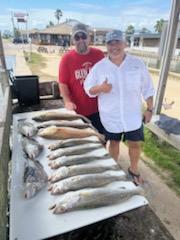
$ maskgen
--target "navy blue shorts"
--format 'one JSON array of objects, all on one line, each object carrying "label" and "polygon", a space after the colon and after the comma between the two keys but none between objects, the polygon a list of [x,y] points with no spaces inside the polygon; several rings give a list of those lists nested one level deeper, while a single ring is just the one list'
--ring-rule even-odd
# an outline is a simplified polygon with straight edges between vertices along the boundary
[{"label": "navy blue shorts", "polygon": [[104,134],[106,138],[106,140],[122,141],[121,140],[123,137],[123,141],[129,140],[130,141],[144,141],[144,137],[143,124],[139,129],[132,131],[128,132],[116,133],[111,133],[104,129]]},{"label": "navy blue shorts", "polygon": [[99,113],[97,113],[99,112],[95,113],[89,116],[86,116],[91,122],[93,126],[97,129],[99,133],[103,134],[104,132],[104,128],[100,120]]}]

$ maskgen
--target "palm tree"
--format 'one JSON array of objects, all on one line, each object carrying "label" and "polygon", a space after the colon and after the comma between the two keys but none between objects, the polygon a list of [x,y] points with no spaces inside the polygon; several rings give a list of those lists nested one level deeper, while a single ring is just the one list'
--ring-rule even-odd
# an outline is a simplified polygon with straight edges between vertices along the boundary
[{"label": "palm tree", "polygon": [[62,11],[60,9],[56,9],[55,13],[55,17],[57,20],[58,25],[59,23],[60,19],[62,16]]},{"label": "palm tree", "polygon": [[135,29],[133,25],[129,25],[126,30],[126,34],[133,34],[135,31]]},{"label": "palm tree", "polygon": [[49,21],[49,24],[45,27],[48,28],[54,26],[54,23],[51,21]]},{"label": "palm tree", "polygon": [[143,27],[140,31],[142,33],[146,33],[150,32],[147,28]]},{"label": "palm tree", "polygon": [[155,31],[159,33],[163,32],[162,31],[163,26],[164,22],[164,19],[161,18],[161,19],[157,21],[155,26],[154,27]]}]

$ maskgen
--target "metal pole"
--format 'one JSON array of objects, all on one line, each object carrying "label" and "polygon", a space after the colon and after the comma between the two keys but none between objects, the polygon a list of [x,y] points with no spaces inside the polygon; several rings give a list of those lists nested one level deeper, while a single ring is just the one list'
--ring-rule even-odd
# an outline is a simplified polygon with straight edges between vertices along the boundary
[{"label": "metal pole", "polygon": [[96,29],[93,30],[94,34],[94,40],[93,38],[94,42],[93,44],[96,45]]},{"label": "metal pole", "polygon": [[11,12],[11,19],[13,27],[13,32],[15,38],[15,27],[14,18],[14,14],[15,13]]},{"label": "metal pole", "polygon": [[26,36],[28,42],[29,37],[28,24],[28,16],[29,16],[27,12],[26,14],[26,20],[25,18],[26,24]]},{"label": "metal pole", "polygon": [[164,49],[165,47],[163,54],[161,62],[160,73],[159,82],[156,97],[155,101],[154,114],[160,114],[163,100],[166,86],[169,68],[171,60],[173,50],[175,42],[175,38],[178,24],[179,19],[180,7],[180,1],[178,0],[172,0],[172,4],[171,9],[169,23],[168,21],[167,36],[165,42]]},{"label": "metal pole", "polygon": [[165,44],[165,40],[167,35],[167,26],[168,22],[164,22],[166,23],[163,23],[163,26],[162,31],[160,37],[160,42],[158,51],[158,55],[159,59],[161,59],[163,54],[163,50],[166,48],[164,48]]}]

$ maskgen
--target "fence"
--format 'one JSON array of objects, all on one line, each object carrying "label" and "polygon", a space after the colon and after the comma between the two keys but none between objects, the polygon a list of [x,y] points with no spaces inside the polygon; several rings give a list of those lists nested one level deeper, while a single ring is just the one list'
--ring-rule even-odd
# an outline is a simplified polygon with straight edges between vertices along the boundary
[{"label": "fence", "polygon": [[[158,54],[154,52],[149,52],[141,51],[130,49],[129,48],[128,52],[133,55],[140,57],[144,61],[147,66],[151,68],[155,68],[159,69],[160,65],[160,60]],[[170,70],[171,72],[180,73],[180,56],[174,56],[171,61]]]}]

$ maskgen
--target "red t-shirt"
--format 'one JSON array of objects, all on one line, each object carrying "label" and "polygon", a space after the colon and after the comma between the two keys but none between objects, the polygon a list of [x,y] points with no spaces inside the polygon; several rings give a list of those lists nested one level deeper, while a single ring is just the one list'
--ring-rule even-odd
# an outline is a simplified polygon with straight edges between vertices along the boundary
[{"label": "red t-shirt", "polygon": [[63,56],[60,62],[59,69],[59,82],[67,85],[70,91],[71,96],[71,100],[75,103],[77,107],[76,112],[85,116],[88,116],[98,111],[97,104],[97,98],[91,98],[88,96],[86,94],[83,87],[83,83],[87,75],[94,64],[101,60],[104,56],[103,52],[101,50],[93,48],[90,48],[90,49],[89,53],[85,55],[81,55],[74,50],[69,51],[68,53]]}]

